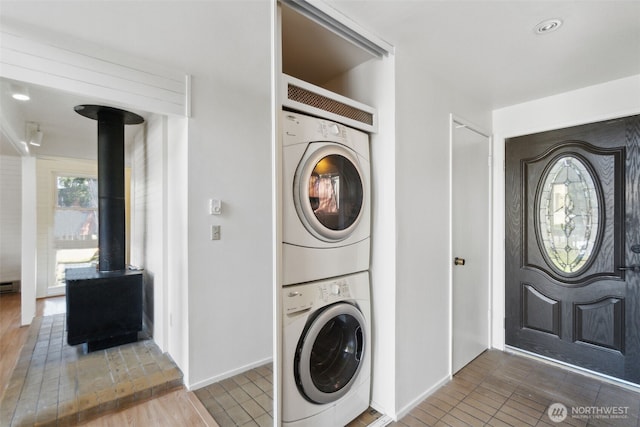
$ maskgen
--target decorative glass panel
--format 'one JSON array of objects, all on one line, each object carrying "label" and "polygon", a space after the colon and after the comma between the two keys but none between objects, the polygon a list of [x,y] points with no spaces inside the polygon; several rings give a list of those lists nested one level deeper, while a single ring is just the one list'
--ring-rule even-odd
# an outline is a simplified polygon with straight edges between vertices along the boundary
[{"label": "decorative glass panel", "polygon": [[563,156],[556,161],[542,178],[543,182],[538,202],[539,212],[539,237],[543,251],[556,269],[563,273],[577,273],[587,264],[593,252],[600,224],[600,217],[595,180],[583,162],[575,156]]}]

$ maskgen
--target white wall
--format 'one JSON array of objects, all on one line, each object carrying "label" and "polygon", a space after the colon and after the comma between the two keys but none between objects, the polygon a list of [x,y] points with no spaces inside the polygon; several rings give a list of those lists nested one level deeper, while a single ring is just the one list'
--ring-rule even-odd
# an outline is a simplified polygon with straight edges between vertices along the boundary
[{"label": "white wall", "polygon": [[36,177],[36,158],[26,157],[22,157],[22,198],[22,203],[21,234],[22,240],[21,263],[21,325],[29,325],[36,314],[36,294],[37,250],[36,246],[37,238],[37,224]]},{"label": "white wall", "polygon": [[436,79],[414,59],[419,57],[409,45],[396,44],[396,57],[367,62],[328,84],[329,88],[377,108],[380,114],[379,133],[371,137],[373,193],[372,262],[373,350],[372,406],[393,417],[401,417],[450,377],[449,285],[450,281],[449,238],[450,217],[449,206],[449,115],[453,113],[485,128],[490,128],[491,111],[488,105],[469,99],[455,88]]},{"label": "white wall", "polygon": [[[213,42],[211,50],[200,53],[215,55],[215,66],[193,69],[192,118],[189,123],[188,172],[188,231],[188,268],[189,375],[184,379],[189,387],[196,388],[272,360],[272,232],[271,107],[271,15],[269,2],[264,1],[242,2],[215,2],[213,12],[234,24],[204,29],[203,39]],[[210,198],[222,199],[222,215],[209,215],[208,202]],[[221,225],[221,240],[210,241],[210,226]],[[215,50],[215,43],[235,43],[235,50]]]},{"label": "white wall", "polygon": [[[633,76],[596,85],[504,108],[493,111],[494,151],[494,164],[499,165],[504,163],[505,138],[512,137],[632,115],[640,113],[640,75]],[[494,273],[493,288],[493,346],[500,349],[504,348],[504,290],[505,284],[504,269],[504,245],[494,244],[493,269]],[[494,242],[504,242],[504,184],[504,169],[497,166],[494,170],[494,216],[493,220]]]},{"label": "white wall", "polygon": [[165,317],[161,320],[156,317],[156,323],[163,322],[166,333],[166,349],[181,369],[185,378],[189,378],[189,347],[188,298],[189,284],[188,267],[189,263],[188,244],[188,190],[188,155],[188,126],[186,118],[176,117],[167,117],[167,138],[165,151],[166,189],[166,213],[167,235],[165,257],[167,286],[164,295]]},{"label": "white wall", "polygon": [[8,282],[20,280],[21,270],[21,203],[22,181],[21,177],[22,171],[22,161],[20,156],[4,156],[0,157],[0,282]]},{"label": "white wall", "polygon": [[153,115],[147,120],[134,139],[130,152],[132,168],[131,185],[132,189],[131,212],[130,264],[144,268],[144,313],[145,325],[153,335],[156,342],[161,349],[165,349],[165,335],[163,319],[164,315],[165,266],[164,259],[166,232],[165,220],[166,216],[165,177],[165,160],[166,120],[164,116]]},{"label": "white wall", "polygon": [[380,60],[371,60],[345,73],[325,86],[329,89],[373,107],[377,110],[379,122],[379,132],[370,136],[372,191],[372,226],[371,269],[372,337],[372,407],[383,413],[392,415],[396,413],[396,349],[393,344],[396,340],[396,317],[398,309],[396,302],[396,212],[395,206],[396,190],[396,148],[395,57],[391,55]]},{"label": "white wall", "polygon": [[403,415],[450,376],[450,364],[449,285],[450,281],[449,236],[450,221],[449,202],[450,177],[449,140],[449,113],[455,114],[489,130],[491,117],[488,105],[469,99],[455,88],[431,76],[428,69],[422,68],[419,53],[399,43],[396,47],[396,245],[396,360],[397,415]]}]

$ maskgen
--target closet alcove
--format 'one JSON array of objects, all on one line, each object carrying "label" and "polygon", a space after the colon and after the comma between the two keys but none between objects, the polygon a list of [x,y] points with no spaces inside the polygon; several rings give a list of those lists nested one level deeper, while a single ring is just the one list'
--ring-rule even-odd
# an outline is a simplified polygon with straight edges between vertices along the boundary
[{"label": "closet alcove", "polygon": [[282,263],[281,245],[282,227],[282,195],[279,187],[281,170],[281,145],[279,111],[291,108],[286,106],[288,76],[369,106],[376,110],[377,122],[373,131],[369,131],[371,163],[372,215],[371,277],[372,323],[372,384],[370,405],[381,413],[392,412],[395,404],[395,374],[384,366],[393,366],[395,347],[395,312],[384,305],[395,300],[395,228],[387,225],[395,223],[395,212],[390,208],[395,196],[395,60],[392,45],[372,34],[326,3],[297,0],[280,0],[276,12],[275,63],[274,69],[276,94],[275,101],[274,172],[275,233],[274,240],[275,255],[274,306],[274,425],[281,425],[281,413],[282,367],[280,354],[282,346],[282,309],[280,295]]}]

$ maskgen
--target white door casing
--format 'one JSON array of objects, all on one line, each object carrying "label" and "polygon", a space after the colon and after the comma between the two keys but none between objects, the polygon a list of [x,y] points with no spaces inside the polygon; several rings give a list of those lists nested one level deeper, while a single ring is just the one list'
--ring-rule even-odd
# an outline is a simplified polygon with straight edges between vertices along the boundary
[{"label": "white door casing", "polygon": [[[491,221],[491,139],[487,133],[461,119],[451,116],[451,257],[452,349],[452,375],[458,371],[490,346],[490,329]],[[459,257],[458,265],[453,261]]]}]

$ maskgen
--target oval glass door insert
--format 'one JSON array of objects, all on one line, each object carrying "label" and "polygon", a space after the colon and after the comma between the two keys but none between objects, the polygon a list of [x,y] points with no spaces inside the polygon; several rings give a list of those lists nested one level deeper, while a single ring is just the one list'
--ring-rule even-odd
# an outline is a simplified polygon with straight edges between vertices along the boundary
[{"label": "oval glass door insert", "polygon": [[537,202],[539,211],[538,226],[538,239],[544,255],[551,264],[552,268],[562,274],[577,274],[587,266],[594,251],[601,222],[596,182],[584,162],[575,156],[567,155],[556,160],[541,179],[543,183]]}]

